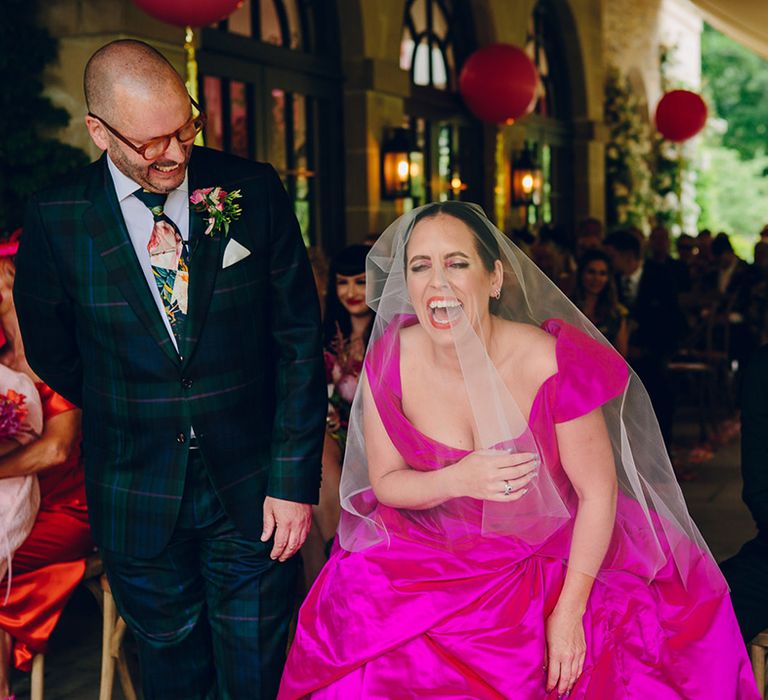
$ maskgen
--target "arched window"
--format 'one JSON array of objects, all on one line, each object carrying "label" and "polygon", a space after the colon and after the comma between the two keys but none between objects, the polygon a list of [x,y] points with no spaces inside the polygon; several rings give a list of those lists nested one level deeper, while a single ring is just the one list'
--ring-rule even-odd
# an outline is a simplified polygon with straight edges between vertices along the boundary
[{"label": "arched window", "polygon": [[256,39],[262,42],[291,49],[303,51],[312,51],[306,40],[308,21],[306,3],[300,3],[295,0],[251,0],[243,3],[221,26],[226,31]]},{"label": "arched window", "polygon": [[[412,196],[408,206],[417,206],[427,202],[462,198],[480,202],[482,196],[482,178],[481,159],[476,156],[481,144],[481,133],[477,124],[468,115],[458,95],[458,73],[464,60],[475,47],[470,3],[459,0],[406,0],[400,51],[400,68],[409,72],[412,85],[411,97],[406,104],[407,125],[418,150],[412,165]],[[476,157],[469,157],[473,149]]]},{"label": "arched window", "polygon": [[407,0],[406,4],[403,34],[401,42],[400,67],[410,72],[412,81],[415,85],[432,87],[441,90],[456,90],[455,60],[451,30],[453,15],[451,3],[438,0]]},{"label": "arched window", "polygon": [[528,223],[572,225],[573,193],[571,102],[568,86],[568,63],[565,56],[562,23],[565,12],[564,3],[557,0],[538,0],[530,17],[526,50],[536,66],[540,77],[540,91],[533,114],[526,118],[526,137],[531,140],[529,145],[535,154],[542,173],[541,201],[537,206],[528,208]]},{"label": "arched window", "polygon": [[335,247],[334,241],[343,241],[343,176],[339,169],[341,158],[341,74],[338,55],[337,27],[332,0],[323,3],[323,7],[299,0],[245,0],[239,9],[214,28],[202,29],[199,52],[201,98],[209,119],[205,134],[206,145],[248,158],[270,162],[278,171],[294,204],[294,208],[307,244]]}]

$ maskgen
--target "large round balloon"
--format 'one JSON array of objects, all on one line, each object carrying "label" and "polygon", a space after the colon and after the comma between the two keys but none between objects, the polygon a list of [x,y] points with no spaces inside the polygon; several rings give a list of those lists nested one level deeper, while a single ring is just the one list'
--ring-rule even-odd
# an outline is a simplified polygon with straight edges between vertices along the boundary
[{"label": "large round balloon", "polygon": [[481,48],[469,56],[460,73],[459,84],[460,93],[471,112],[481,120],[497,123],[511,122],[530,112],[535,105],[537,88],[539,79],[536,68],[526,53],[520,48],[507,44],[493,44]]},{"label": "large round balloon", "polygon": [[658,130],[666,139],[677,142],[681,142],[691,138],[701,131],[706,122],[708,111],[706,104],[699,94],[686,90],[673,90],[663,95],[657,106],[655,116],[655,123]]},{"label": "large round balloon", "polygon": [[243,0],[134,0],[135,4],[141,9],[153,17],[167,23],[179,26],[206,26],[224,19],[242,4]]}]

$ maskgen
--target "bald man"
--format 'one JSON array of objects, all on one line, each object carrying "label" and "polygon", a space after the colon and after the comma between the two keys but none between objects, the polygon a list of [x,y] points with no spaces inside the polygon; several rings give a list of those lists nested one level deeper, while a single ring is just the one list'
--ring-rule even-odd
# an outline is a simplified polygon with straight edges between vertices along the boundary
[{"label": "bald man", "polygon": [[[311,504],[317,502],[326,409],[318,305],[311,271],[292,207],[273,168],[192,145],[204,123],[178,74],[160,54],[144,43],[123,39],[104,46],[92,56],[85,70],[86,124],[94,143],[106,153],[96,162],[31,200],[18,259],[15,298],[29,363],[47,384],[83,409],[83,449],[91,524],[118,608],[138,640],[145,699],[270,698],[277,694],[296,586],[297,554],[310,526]],[[190,206],[190,197],[201,187],[240,193],[241,217],[232,216],[229,229],[213,227]]]}]

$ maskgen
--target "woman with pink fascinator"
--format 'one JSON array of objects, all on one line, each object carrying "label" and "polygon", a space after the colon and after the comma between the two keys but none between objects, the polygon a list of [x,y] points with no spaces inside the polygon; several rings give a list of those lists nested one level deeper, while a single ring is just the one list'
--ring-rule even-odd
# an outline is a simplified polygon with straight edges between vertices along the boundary
[{"label": "woman with pink fascinator", "polygon": [[[23,671],[30,670],[33,655],[44,652],[49,638],[71,593],[81,580],[85,570],[85,559],[94,549],[89,530],[83,471],[80,455],[80,410],[42,383],[27,364],[12,294],[15,274],[15,258],[21,229],[0,243],[0,515],[8,532],[17,533],[16,542],[8,542],[9,567],[0,562],[0,664],[0,698],[10,699],[9,674],[11,665]],[[15,498],[3,498],[3,493],[12,492]],[[10,386],[23,386],[21,391]]]}]

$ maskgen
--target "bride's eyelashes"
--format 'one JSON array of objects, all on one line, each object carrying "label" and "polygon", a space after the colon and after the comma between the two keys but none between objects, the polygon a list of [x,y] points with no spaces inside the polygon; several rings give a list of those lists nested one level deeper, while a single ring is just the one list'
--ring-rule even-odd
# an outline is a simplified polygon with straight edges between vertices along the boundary
[{"label": "bride's eyelashes", "polygon": [[[469,267],[469,263],[465,261],[453,261],[446,263],[446,267],[453,269],[464,269]],[[429,269],[430,265],[422,263],[410,267],[410,272],[417,273]]]}]

